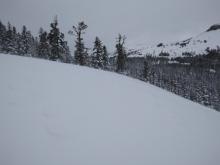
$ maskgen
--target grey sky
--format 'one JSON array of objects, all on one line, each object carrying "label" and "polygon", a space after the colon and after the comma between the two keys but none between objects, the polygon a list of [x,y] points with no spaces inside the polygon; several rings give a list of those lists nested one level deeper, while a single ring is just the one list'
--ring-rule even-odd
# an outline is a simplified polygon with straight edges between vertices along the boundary
[{"label": "grey sky", "polygon": [[152,44],[164,41],[172,41],[184,39],[192,35],[195,35],[205,30],[210,24],[220,23],[220,0],[0,0],[0,13],[2,22],[7,23],[8,20],[14,25],[20,28],[24,24],[36,35],[40,27],[42,27],[47,30],[49,29],[49,24],[57,14],[61,30],[66,33],[66,36],[70,46],[73,47],[71,42],[73,41],[72,36],[68,36],[67,33],[71,28],[73,24],[75,24],[79,21],[84,20],[89,27],[85,36],[87,46],[91,47],[93,40],[97,34],[111,50],[114,48],[115,39],[118,33],[126,34],[127,38],[127,43],[139,43],[144,42],[147,44]]}]

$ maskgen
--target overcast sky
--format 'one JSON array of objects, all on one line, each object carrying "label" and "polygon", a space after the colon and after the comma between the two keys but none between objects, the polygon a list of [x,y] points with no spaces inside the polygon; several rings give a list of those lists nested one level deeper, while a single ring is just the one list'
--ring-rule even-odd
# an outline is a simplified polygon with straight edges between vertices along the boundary
[{"label": "overcast sky", "polygon": [[42,27],[47,30],[49,29],[49,24],[53,19],[55,15],[58,15],[61,30],[65,33],[70,46],[73,47],[72,45],[73,37],[67,35],[68,30],[78,22],[83,20],[89,26],[85,37],[86,45],[91,47],[93,41],[95,36],[99,36],[109,48],[111,51],[114,47],[115,38],[119,32],[127,36],[127,44],[136,43],[138,44],[143,42],[147,44],[152,44],[160,42],[169,41],[181,40],[197,34],[207,29],[211,24],[220,23],[220,0],[0,0],[0,18],[3,23],[7,23],[9,21],[15,26],[20,28],[24,24],[36,35],[40,27]]}]

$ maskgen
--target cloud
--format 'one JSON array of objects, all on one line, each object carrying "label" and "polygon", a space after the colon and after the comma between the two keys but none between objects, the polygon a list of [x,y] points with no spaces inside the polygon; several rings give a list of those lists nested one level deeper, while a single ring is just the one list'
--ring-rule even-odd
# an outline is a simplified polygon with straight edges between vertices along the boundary
[{"label": "cloud", "polygon": [[220,0],[139,0],[61,0],[0,0],[0,13],[2,21],[5,23],[9,21],[14,25],[20,28],[24,24],[36,35],[40,27],[49,30],[49,25],[55,15],[58,15],[61,29],[65,33],[71,47],[73,48],[73,38],[66,33],[71,29],[71,27],[79,21],[83,20],[89,25],[85,39],[87,46],[91,47],[95,36],[99,36],[109,48],[110,50],[114,50],[114,45],[115,39],[118,33],[126,34],[127,38],[127,42],[138,41],[139,40],[148,44],[163,41],[170,41],[182,39],[191,35],[195,35],[203,31],[212,24],[220,22],[220,12],[219,8],[220,4]]}]

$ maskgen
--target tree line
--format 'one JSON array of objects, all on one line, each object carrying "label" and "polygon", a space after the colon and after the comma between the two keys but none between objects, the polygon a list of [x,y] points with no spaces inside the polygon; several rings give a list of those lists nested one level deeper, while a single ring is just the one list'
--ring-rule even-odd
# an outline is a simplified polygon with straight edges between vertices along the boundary
[{"label": "tree line", "polygon": [[[109,70],[110,69],[109,60],[109,54],[106,47],[100,39],[99,37],[95,37],[94,45],[91,53],[85,45],[83,36],[85,32],[88,27],[83,21],[72,27],[72,29],[67,33],[71,35],[75,38],[74,48],[75,47],[74,55],[72,56],[67,42],[65,39],[65,35],[60,31],[57,17],[50,23],[50,28],[49,32],[45,31],[42,27],[39,31],[39,36],[35,37],[32,35],[30,30],[28,30],[26,26],[23,26],[21,32],[18,32],[15,26],[12,26],[9,22],[7,26],[0,21],[0,52],[7,54],[12,54],[24,56],[29,56],[39,58],[67,63],[71,63],[88,66],[93,68]],[[117,67],[115,70],[118,72],[123,72],[125,69],[126,53],[124,45],[126,37],[119,34],[117,39],[115,48],[116,48],[115,54],[117,55]]]}]

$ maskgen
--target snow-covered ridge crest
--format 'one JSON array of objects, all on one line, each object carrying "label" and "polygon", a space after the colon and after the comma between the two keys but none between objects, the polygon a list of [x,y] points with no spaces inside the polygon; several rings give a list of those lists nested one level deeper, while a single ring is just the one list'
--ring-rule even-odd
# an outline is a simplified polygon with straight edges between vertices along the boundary
[{"label": "snow-covered ridge crest", "polygon": [[211,31],[220,30],[220,24],[215,24],[211,26],[207,31],[207,32]]},{"label": "snow-covered ridge crest", "polygon": [[[163,53],[169,53],[168,59],[169,58],[181,57],[190,53],[192,55],[201,55],[206,53],[207,48],[213,49],[217,49],[220,45],[220,24],[215,24],[210,27],[210,28],[198,35],[190,38],[183,41],[171,43],[160,43],[156,45],[150,46],[138,46],[130,47],[128,52],[130,57],[141,57],[146,55],[159,56]],[[143,45],[145,44],[140,44]]]}]

